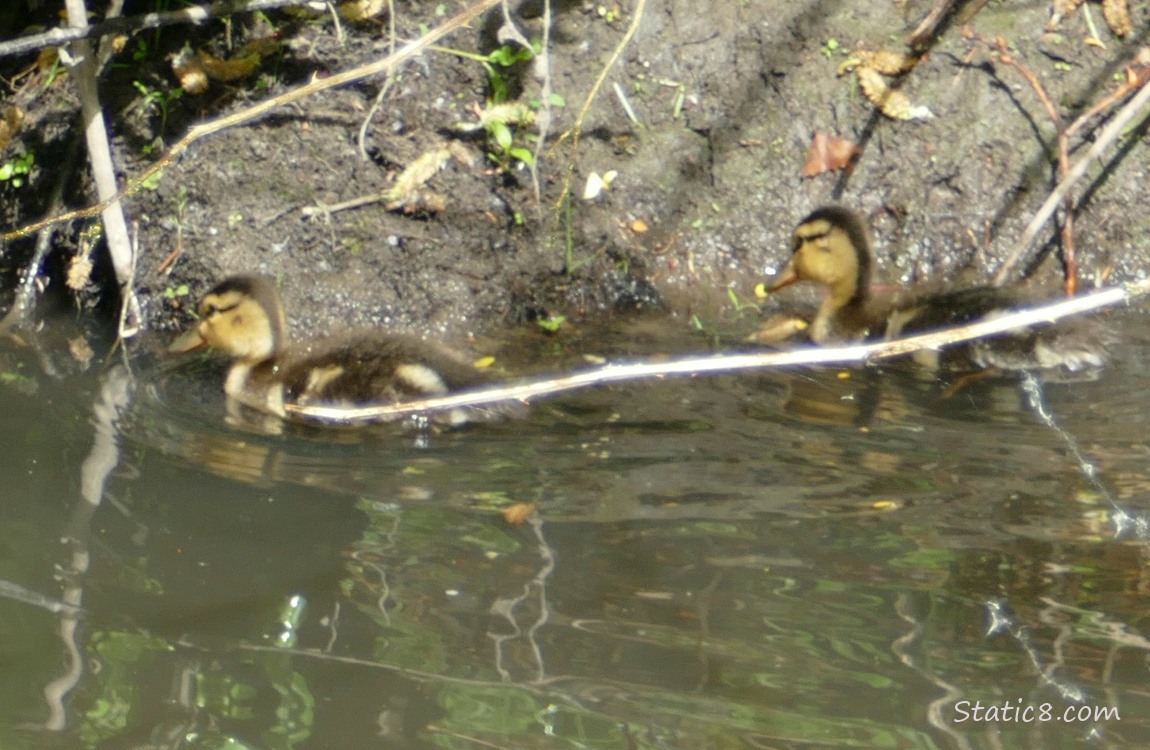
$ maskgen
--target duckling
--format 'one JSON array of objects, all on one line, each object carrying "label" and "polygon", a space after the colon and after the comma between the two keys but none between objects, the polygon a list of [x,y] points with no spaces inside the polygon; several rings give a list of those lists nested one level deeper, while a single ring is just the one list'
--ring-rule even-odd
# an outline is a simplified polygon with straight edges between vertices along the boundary
[{"label": "duckling", "polygon": [[[441,395],[490,383],[490,378],[447,349],[414,338],[369,331],[319,343],[305,351],[294,351],[287,346],[287,326],[281,297],[274,281],[265,277],[242,275],[224,279],[205,294],[198,309],[200,321],[168,346],[170,352],[185,352],[206,346],[220,350],[234,359],[223,387],[230,401],[288,420],[285,403],[302,405],[363,404]],[[478,409],[459,409],[432,416],[434,420],[454,425],[497,418],[499,413]]]},{"label": "duckling", "polygon": [[[902,291],[884,297],[873,294],[870,286],[873,261],[871,241],[865,220],[855,212],[840,206],[824,206],[802,220],[793,234],[793,257],[768,288],[773,292],[800,281],[812,281],[827,287],[829,293],[817,311],[808,332],[816,345],[890,339],[995,316],[1033,300],[1019,288],[973,287],[931,294]],[[936,370],[940,365],[959,368],[1018,370],[1058,370],[1067,375],[1095,370],[1104,365],[1111,336],[1103,331],[1086,330],[1087,326],[1062,325],[1055,327],[1030,328],[950,347],[945,361],[940,361],[937,350],[916,355],[915,360]]]}]

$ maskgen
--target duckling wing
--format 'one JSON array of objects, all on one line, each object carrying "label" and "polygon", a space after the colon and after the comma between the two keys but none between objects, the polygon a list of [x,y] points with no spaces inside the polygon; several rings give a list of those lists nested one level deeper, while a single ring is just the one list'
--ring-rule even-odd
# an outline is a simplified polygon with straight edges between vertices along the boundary
[{"label": "duckling wing", "polygon": [[299,404],[318,403],[368,404],[439,395],[484,384],[489,378],[460,357],[440,346],[409,337],[363,334],[338,341],[313,354],[304,356],[285,365],[283,372],[286,399]]},{"label": "duckling wing", "polygon": [[[1023,327],[994,336],[948,348],[943,365],[949,368],[995,368],[1009,371],[1038,370],[1075,380],[1094,374],[1104,365],[1115,337],[1108,329],[1093,319]],[[976,287],[929,295],[912,300],[892,311],[886,329],[886,339],[998,317],[1026,306],[1035,300],[1019,290],[988,287]]]}]

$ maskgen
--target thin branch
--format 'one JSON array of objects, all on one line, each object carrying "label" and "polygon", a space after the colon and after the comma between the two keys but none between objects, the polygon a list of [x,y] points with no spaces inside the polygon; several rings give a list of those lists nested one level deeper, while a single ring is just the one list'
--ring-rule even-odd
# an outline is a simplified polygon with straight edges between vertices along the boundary
[{"label": "thin branch", "polygon": [[187,134],[140,175],[133,179],[118,193],[96,205],[57,215],[3,234],[2,239],[8,241],[25,236],[45,227],[80,218],[92,217],[116,201],[137,191],[144,182],[169,165],[195,142],[226,129],[252,121],[275,109],[316,93],[348,84],[379,73],[385,73],[418,54],[444,37],[460,29],[497,4],[500,0],[479,0],[475,4],[430,31],[426,35],[403,46],[393,54],[373,63],[322,79],[317,80],[281,95],[261,102],[245,110],[221,117],[192,127]]},{"label": "thin branch", "polygon": [[[133,274],[133,255],[122,205],[117,201],[118,188],[103,110],[98,97],[96,78],[97,72],[94,48],[86,38],[75,41],[69,63],[80,100],[88,153],[98,198],[107,204],[102,213],[104,232],[116,278],[126,299],[134,300],[133,290],[127,285]],[[69,24],[78,28],[87,27],[87,10],[83,0],[65,0]]]},{"label": "thin branch", "polygon": [[[390,90],[395,80],[395,71],[393,67],[387,74],[383,84],[367,114],[361,123],[357,137],[357,146],[361,159],[365,162],[371,162],[365,146],[367,134],[370,125]],[[387,50],[389,55],[394,54],[397,40],[394,0],[387,0],[389,21]]]},{"label": "thin branch", "polygon": [[571,154],[559,199],[556,204],[556,209],[560,209],[569,194],[575,170],[575,159],[584,121],[592,104],[610,72],[637,31],[645,10],[646,0],[637,0],[633,13],[632,22],[590,89],[571,129],[560,136],[550,150],[553,151],[570,136],[571,140]]},{"label": "thin branch", "polygon": [[859,363],[890,358],[988,337],[1031,325],[1049,323],[1074,315],[1122,303],[1150,293],[1150,277],[1123,287],[1114,287],[1078,297],[1058,301],[965,325],[895,340],[838,347],[811,347],[787,351],[741,354],[726,354],[656,362],[648,361],[609,365],[553,378],[525,381],[502,386],[415,401],[355,407],[284,405],[289,414],[304,419],[351,425],[374,423],[427,412],[512,401],[525,402],[531,398],[615,382],[657,378],[675,375],[695,375],[803,365]]},{"label": "thin branch", "polygon": [[1014,266],[1027,252],[1035,237],[1076,182],[1085,174],[1091,163],[1101,158],[1104,151],[1120,136],[1122,132],[1150,101],[1150,86],[1143,82],[1141,89],[1115,116],[1103,130],[1085,155],[1070,167],[1066,175],[1034,216],[1016,245],[994,278],[994,284],[999,287],[1006,282]]},{"label": "thin branch", "polygon": [[[248,0],[244,3],[233,0],[221,0],[206,6],[196,6],[173,11],[110,19],[90,26],[58,28],[0,42],[0,58],[22,54],[48,47],[59,46],[82,39],[113,34],[129,34],[148,29],[185,23],[199,24],[216,17],[240,13],[294,6],[317,6],[315,0]],[[323,4],[319,2],[318,9],[322,10]]]}]

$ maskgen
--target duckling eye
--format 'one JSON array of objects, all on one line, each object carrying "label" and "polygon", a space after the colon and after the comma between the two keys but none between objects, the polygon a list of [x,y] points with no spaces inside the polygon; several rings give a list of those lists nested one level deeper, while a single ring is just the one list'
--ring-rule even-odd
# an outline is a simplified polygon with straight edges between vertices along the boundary
[{"label": "duckling eye", "polygon": [[803,245],[812,244],[816,248],[825,252],[830,250],[829,243],[820,241],[828,237],[830,231],[805,235],[797,234],[794,239],[794,252],[798,252]]}]

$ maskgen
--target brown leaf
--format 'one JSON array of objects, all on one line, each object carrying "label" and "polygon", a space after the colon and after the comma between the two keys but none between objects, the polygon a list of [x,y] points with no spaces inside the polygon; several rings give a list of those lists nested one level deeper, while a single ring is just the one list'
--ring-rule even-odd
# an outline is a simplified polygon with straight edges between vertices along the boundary
[{"label": "brown leaf", "polygon": [[501,512],[506,522],[513,525],[520,525],[527,521],[535,512],[536,506],[532,503],[518,503],[502,508]]},{"label": "brown leaf", "polygon": [[189,49],[185,48],[172,59],[172,67],[182,89],[189,94],[200,94],[208,89],[209,81],[207,73],[198,59]]},{"label": "brown leaf", "polygon": [[200,50],[197,54],[198,60],[211,79],[223,82],[230,82],[249,76],[259,68],[261,57],[258,52],[254,52],[228,60],[219,59],[205,50]]},{"label": "brown leaf", "polygon": [[339,3],[339,14],[347,20],[354,22],[359,22],[367,20],[381,13],[386,4],[384,0],[351,0],[348,2]]},{"label": "brown leaf", "polygon": [[1103,0],[1103,14],[1108,24],[1115,35],[1121,37],[1126,36],[1132,33],[1132,23],[1129,15],[1128,0]]},{"label": "brown leaf", "polygon": [[4,149],[16,135],[19,131],[24,121],[25,113],[18,107],[13,105],[6,108],[0,121],[0,150]]},{"label": "brown leaf", "polygon": [[806,163],[801,172],[801,177],[812,177],[825,172],[848,169],[853,161],[860,153],[858,146],[852,142],[838,137],[821,132],[817,132],[813,137]]},{"label": "brown leaf", "polygon": [[920,60],[919,56],[885,50],[878,51],[857,51],[851,56],[859,59],[861,65],[875,70],[884,75],[891,76],[899,75],[908,72],[916,66]]},{"label": "brown leaf", "polygon": [[923,120],[933,118],[933,114],[927,107],[913,105],[908,97],[900,91],[892,90],[879,72],[867,67],[859,67],[856,71],[861,88],[868,99],[878,107],[883,114],[893,119],[906,121],[911,120]]}]

